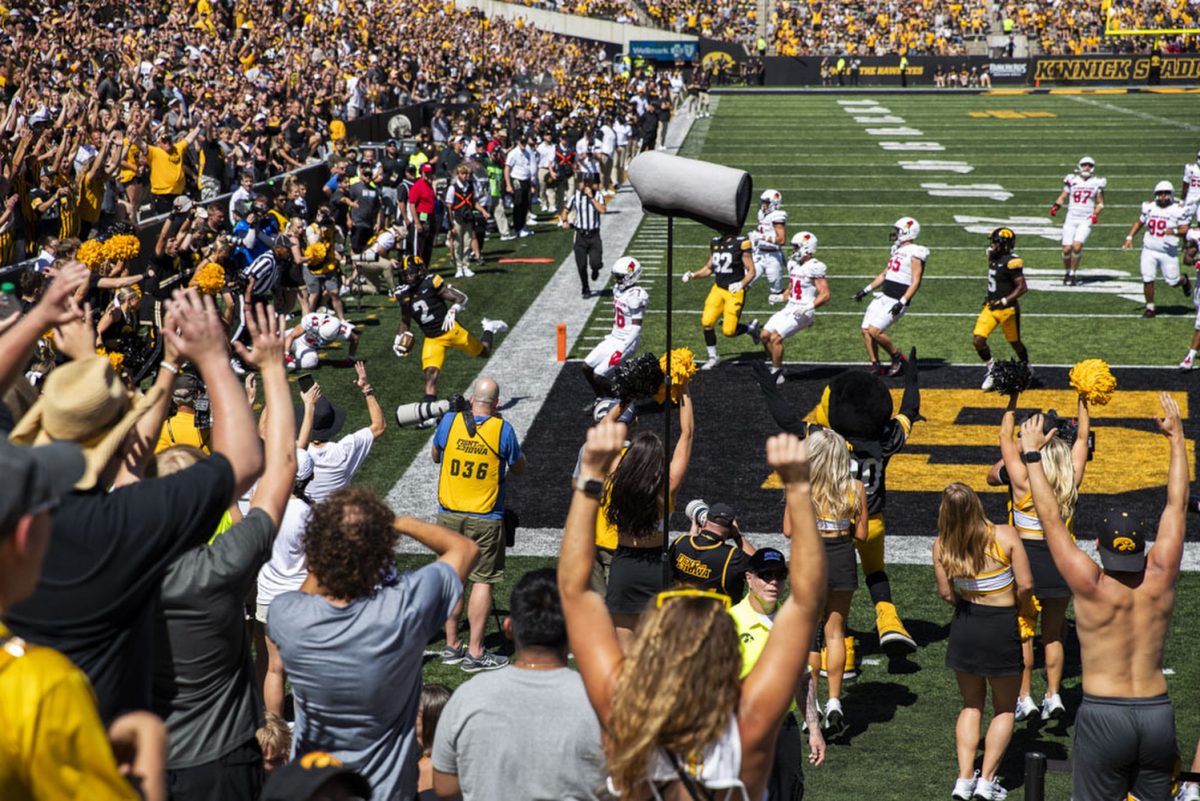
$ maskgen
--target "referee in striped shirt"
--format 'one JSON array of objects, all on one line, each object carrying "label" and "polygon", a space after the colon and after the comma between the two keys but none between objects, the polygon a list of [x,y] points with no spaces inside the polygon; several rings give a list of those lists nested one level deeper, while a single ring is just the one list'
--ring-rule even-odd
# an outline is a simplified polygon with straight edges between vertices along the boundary
[{"label": "referee in striped shirt", "polygon": [[[599,191],[599,174],[582,172],[577,189],[561,211],[561,224],[563,228],[570,226],[575,230],[574,251],[576,265],[581,284],[581,297],[586,299],[591,297],[588,274],[589,265],[592,281],[598,280],[603,260],[600,230],[600,216],[607,211],[603,196]],[[574,212],[573,221],[569,215]]]}]

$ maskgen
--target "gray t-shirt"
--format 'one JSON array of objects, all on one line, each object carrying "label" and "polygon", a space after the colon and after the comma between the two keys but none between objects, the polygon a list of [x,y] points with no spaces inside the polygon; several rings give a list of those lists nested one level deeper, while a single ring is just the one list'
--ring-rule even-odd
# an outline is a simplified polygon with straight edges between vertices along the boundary
[{"label": "gray t-shirt", "polygon": [[163,718],[169,734],[168,768],[181,769],[209,763],[252,740],[262,719],[254,687],[254,671],[244,619],[244,602],[272,548],[276,525],[262,509],[251,509],[244,519],[216,538],[212,545],[201,545],[184,552],[169,567],[162,582],[161,604],[156,623],[153,683],[153,708]]},{"label": "gray t-shirt", "polygon": [[320,596],[289,591],[274,598],[268,611],[267,634],[277,645],[294,691],[296,710],[293,756],[317,750],[331,753],[369,779],[377,801],[414,798],[419,769],[415,727],[421,684],[423,648],[451,614],[464,589],[455,570],[446,562],[436,562],[417,571],[400,575],[393,586],[382,587],[374,598],[361,598],[340,609]]},{"label": "gray t-shirt", "polygon": [[464,801],[505,798],[539,801],[596,799],[607,774],[598,720],[588,700],[581,677],[569,668],[546,671],[508,667],[476,676],[455,690],[439,721],[432,754],[432,767],[440,772],[457,775]]}]

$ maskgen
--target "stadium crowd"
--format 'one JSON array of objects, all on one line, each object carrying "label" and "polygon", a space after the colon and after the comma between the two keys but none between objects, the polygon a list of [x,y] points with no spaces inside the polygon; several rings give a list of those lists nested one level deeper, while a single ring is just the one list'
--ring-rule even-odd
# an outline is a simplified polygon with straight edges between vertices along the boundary
[{"label": "stadium crowd", "polygon": [[980,38],[988,31],[987,6],[981,2],[951,2],[947,0],[912,0],[908,2],[830,3],[783,0],[772,14],[770,27],[777,52],[781,55],[819,54],[824,55],[874,55],[909,54],[960,55],[965,53],[965,39]]}]

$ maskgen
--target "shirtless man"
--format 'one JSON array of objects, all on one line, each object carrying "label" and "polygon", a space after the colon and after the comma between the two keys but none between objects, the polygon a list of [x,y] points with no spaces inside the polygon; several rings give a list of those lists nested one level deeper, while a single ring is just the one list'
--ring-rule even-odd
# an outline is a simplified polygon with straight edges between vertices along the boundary
[{"label": "shirtless man", "polygon": [[1162,670],[1165,642],[1175,603],[1175,585],[1182,561],[1188,481],[1187,457],[1178,404],[1165,392],[1160,397],[1165,417],[1156,421],[1170,444],[1167,502],[1159,522],[1156,541],[1149,551],[1136,521],[1123,512],[1108,515],[1098,540],[1101,568],[1077,546],[1061,519],[1055,495],[1037,458],[1039,449],[1051,435],[1042,432],[1042,415],[1035,415],[1021,426],[1022,459],[1027,460],[1031,490],[1051,555],[1074,594],[1077,632],[1080,643],[1084,697],[1076,718],[1072,752],[1072,798],[1076,801],[1109,801],[1120,798],[1169,799],[1174,768],[1178,760],[1173,709]]}]

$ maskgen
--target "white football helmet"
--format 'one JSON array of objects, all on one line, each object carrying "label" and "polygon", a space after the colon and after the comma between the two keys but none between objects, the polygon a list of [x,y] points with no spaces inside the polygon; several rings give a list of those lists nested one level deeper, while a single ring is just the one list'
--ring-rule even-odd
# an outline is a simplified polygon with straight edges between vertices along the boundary
[{"label": "white football helmet", "polygon": [[794,235],[791,241],[794,251],[794,255],[801,258],[814,255],[817,249],[818,241],[815,235],[806,231],[801,231]]},{"label": "white football helmet", "polygon": [[318,337],[322,340],[328,342],[334,341],[340,332],[341,322],[336,316],[328,315],[323,318],[318,326],[317,331]]},{"label": "white football helmet", "polygon": [[611,272],[620,287],[624,287],[636,284],[642,273],[642,266],[638,260],[630,257],[622,257],[615,262],[611,268]]},{"label": "white football helmet", "polygon": [[898,244],[907,242],[914,241],[918,238],[920,231],[920,225],[914,218],[905,216],[898,219],[893,225],[890,239]]},{"label": "white football helmet", "polygon": [[[1159,206],[1164,207],[1170,204],[1173,199],[1174,188],[1171,182],[1167,180],[1162,180],[1157,183],[1154,188],[1155,201]],[[1165,193],[1169,196],[1165,199],[1160,199],[1158,196]]]},{"label": "white football helmet", "polygon": [[760,196],[760,203],[765,207],[764,211],[774,211],[780,208],[782,201],[782,196],[780,192],[772,189],[767,189]]},{"label": "white football helmet", "polygon": [[1091,157],[1085,156],[1079,160],[1077,167],[1077,172],[1082,176],[1086,178],[1091,176],[1095,169],[1095,162]]}]

